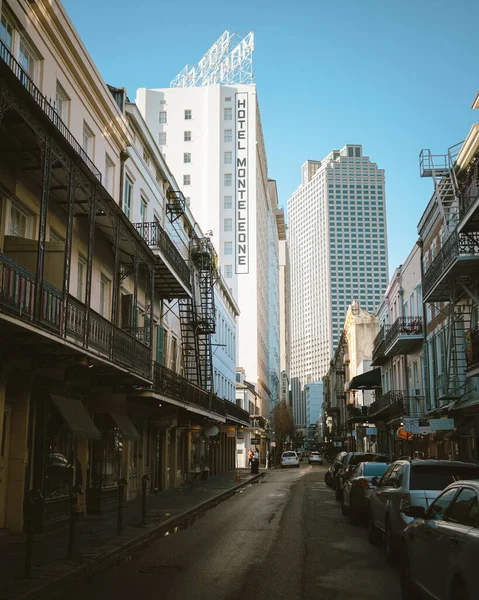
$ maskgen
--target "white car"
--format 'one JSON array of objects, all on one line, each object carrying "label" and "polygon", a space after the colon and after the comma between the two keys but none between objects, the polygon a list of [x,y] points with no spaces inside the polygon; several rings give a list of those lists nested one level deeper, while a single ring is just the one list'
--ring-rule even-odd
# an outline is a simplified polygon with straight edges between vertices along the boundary
[{"label": "white car", "polygon": [[311,452],[311,453],[308,458],[308,465],[317,464],[323,465],[323,459],[322,455],[318,452]]},{"label": "white car", "polygon": [[281,466],[282,468],[290,466],[300,468],[300,462],[298,454],[294,451],[287,451],[282,453],[281,460]]}]

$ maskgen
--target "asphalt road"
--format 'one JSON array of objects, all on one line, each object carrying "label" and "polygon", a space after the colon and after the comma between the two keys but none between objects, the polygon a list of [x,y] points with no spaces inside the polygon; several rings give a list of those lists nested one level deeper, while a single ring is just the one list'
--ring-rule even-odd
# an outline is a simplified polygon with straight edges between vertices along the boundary
[{"label": "asphalt road", "polygon": [[68,593],[68,600],[103,600],[107,598],[140,600],[161,598],[167,600],[249,600],[253,599],[278,600],[400,600],[398,573],[387,565],[381,549],[368,545],[366,528],[354,526],[343,516],[331,490],[324,483],[325,467],[301,465],[301,469],[273,470],[264,477],[263,482],[249,485],[184,529],[157,540],[131,558],[99,575],[85,588]]}]

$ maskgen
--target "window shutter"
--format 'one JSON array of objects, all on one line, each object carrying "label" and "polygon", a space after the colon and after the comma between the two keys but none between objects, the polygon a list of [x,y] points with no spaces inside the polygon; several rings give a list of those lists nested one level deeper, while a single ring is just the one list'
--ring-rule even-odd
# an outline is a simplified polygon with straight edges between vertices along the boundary
[{"label": "window shutter", "polygon": [[125,330],[130,330],[131,326],[132,316],[132,304],[133,296],[130,294],[123,294],[121,297],[121,328]]},{"label": "window shutter", "polygon": [[163,326],[159,325],[156,327],[157,331],[157,335],[156,356],[156,362],[164,366],[164,330]]}]

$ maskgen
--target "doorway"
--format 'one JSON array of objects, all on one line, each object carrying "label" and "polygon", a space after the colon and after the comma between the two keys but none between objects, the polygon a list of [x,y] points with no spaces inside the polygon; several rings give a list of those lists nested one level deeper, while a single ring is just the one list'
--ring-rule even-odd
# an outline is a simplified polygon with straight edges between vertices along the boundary
[{"label": "doorway", "polygon": [[0,434],[0,516],[0,529],[4,528],[5,524],[6,510],[6,502],[8,478],[8,467],[10,443],[11,423],[12,405],[7,403],[4,408],[2,419],[3,419],[3,425]]}]

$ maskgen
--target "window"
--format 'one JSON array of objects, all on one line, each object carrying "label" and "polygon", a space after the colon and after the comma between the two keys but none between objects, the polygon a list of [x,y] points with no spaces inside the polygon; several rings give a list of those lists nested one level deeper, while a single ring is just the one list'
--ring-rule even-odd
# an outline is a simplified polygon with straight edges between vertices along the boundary
[{"label": "window", "polygon": [[450,508],[448,512],[448,519],[461,524],[472,527],[476,526],[479,513],[477,495],[473,489],[469,488],[463,488],[458,495]]},{"label": "window", "polygon": [[0,21],[0,39],[9,50],[12,50],[13,28],[9,22],[2,13]]},{"label": "window", "polygon": [[10,213],[10,224],[9,226],[8,235],[26,238],[29,237],[29,228],[30,218],[28,214],[17,205],[11,204]]},{"label": "window", "polygon": [[186,174],[184,175],[183,176],[183,185],[187,186],[191,185],[191,175]]},{"label": "window", "polygon": [[49,241],[53,243],[62,243],[65,241],[63,237],[57,232],[52,228],[50,228],[50,232]]},{"label": "window", "polygon": [[231,129],[227,129],[225,130],[224,131],[224,142],[232,142],[233,140],[232,131]]},{"label": "window", "polygon": [[192,139],[191,131],[184,131],[184,141],[185,141],[189,142],[193,140]]},{"label": "window", "polygon": [[232,174],[230,173],[225,173],[224,176],[224,186],[227,187],[231,187],[232,185]]},{"label": "window", "polygon": [[225,102],[231,102],[231,96],[229,97],[225,97]]},{"label": "window", "polygon": [[231,209],[232,207],[232,196],[224,196],[224,209]]},{"label": "window", "polygon": [[31,79],[34,79],[35,73],[35,56],[26,43],[22,38],[20,42],[19,55],[19,62],[25,71]]},{"label": "window", "polygon": [[452,488],[439,496],[429,508],[427,512],[427,517],[431,519],[438,520],[443,520],[446,512],[451,502],[457,493],[457,488]]},{"label": "window", "polygon": [[86,153],[88,157],[92,158],[93,154],[94,136],[93,132],[85,122],[83,124],[83,128],[82,147],[84,152]]},{"label": "window", "polygon": [[232,219],[230,218],[226,218],[228,219],[224,219],[224,230],[225,232],[229,232],[232,231]]},{"label": "window", "polygon": [[58,81],[56,85],[55,109],[58,116],[64,123],[68,125],[69,117],[68,113],[70,99]]},{"label": "window", "polygon": [[86,260],[80,255],[78,259],[77,278],[77,299],[81,301],[81,302],[85,302],[85,285],[87,264]]},{"label": "window", "polygon": [[191,153],[184,153],[184,163],[191,163]]},{"label": "window", "polygon": [[224,164],[232,164],[232,153],[231,151],[228,151],[224,152]]},{"label": "window", "polygon": [[123,210],[126,216],[130,219],[133,191],[133,183],[127,176],[125,179],[125,185],[123,203]]},{"label": "window", "polygon": [[177,339],[174,337],[172,337],[171,348],[171,361],[170,368],[172,371],[176,371],[177,355]]},{"label": "window", "polygon": [[146,200],[142,198],[140,204],[140,220],[143,225],[146,222],[147,218],[147,204]]},{"label": "window", "polygon": [[160,111],[159,114],[159,123],[162,124],[166,124],[167,122],[167,112],[165,111]]},{"label": "window", "polygon": [[228,242],[224,242],[224,254],[227,255],[232,255],[232,242],[230,241],[226,241]]},{"label": "window", "polygon": [[184,114],[185,121],[186,120],[192,120],[192,111],[189,109],[185,109]]},{"label": "window", "polygon": [[146,149],[144,147],[143,150],[143,159],[145,162],[148,167],[150,163],[150,157]]},{"label": "window", "polygon": [[232,120],[232,108],[229,107],[224,109],[224,120]]},{"label": "window", "polygon": [[225,278],[232,278],[232,265],[225,265],[224,268],[224,274]]},{"label": "window", "polygon": [[109,319],[109,314],[110,292],[110,280],[106,276],[102,274],[100,281],[100,304],[99,309],[100,315],[108,319]]},{"label": "window", "polygon": [[185,197],[185,201],[187,206],[190,207],[191,205],[191,197]]},{"label": "window", "polygon": [[104,186],[107,190],[113,197],[114,193],[114,179],[115,165],[107,153],[105,156],[105,166],[103,182],[104,182]]},{"label": "window", "polygon": [[158,142],[160,146],[166,145],[167,141],[166,134],[167,136],[166,132],[160,132]]}]

